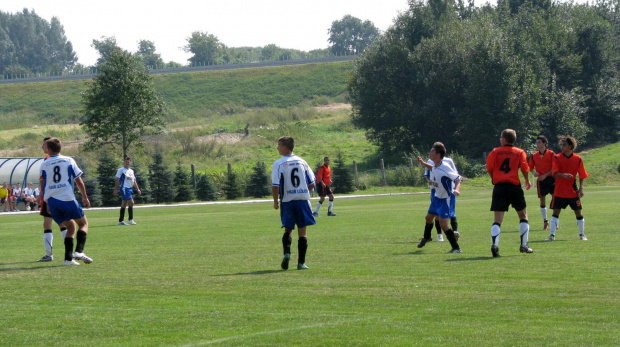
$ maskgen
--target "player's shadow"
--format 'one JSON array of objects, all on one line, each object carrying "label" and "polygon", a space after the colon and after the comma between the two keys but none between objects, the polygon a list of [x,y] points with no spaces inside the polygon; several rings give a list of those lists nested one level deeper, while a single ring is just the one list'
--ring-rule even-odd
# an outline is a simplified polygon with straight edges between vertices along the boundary
[{"label": "player's shadow", "polygon": [[228,276],[251,275],[265,275],[283,272],[285,270],[259,270],[261,271],[243,272],[226,274],[222,274],[210,275],[215,277]]},{"label": "player's shadow", "polygon": [[[25,267],[19,266],[21,267],[14,267],[0,268],[0,273],[4,272],[19,271],[35,270],[48,269],[56,266],[43,266],[29,267]],[[17,263],[4,263],[0,264],[0,266],[16,265],[23,264],[29,264],[26,262],[21,262]]]}]

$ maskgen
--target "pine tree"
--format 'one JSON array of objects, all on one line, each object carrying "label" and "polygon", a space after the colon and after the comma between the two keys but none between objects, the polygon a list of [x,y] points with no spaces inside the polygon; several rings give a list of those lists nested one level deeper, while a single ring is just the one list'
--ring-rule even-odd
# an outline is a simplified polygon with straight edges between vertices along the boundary
[{"label": "pine tree", "polygon": [[120,205],[120,197],[112,195],[115,185],[115,176],[118,169],[121,166],[109,152],[105,151],[99,159],[99,164],[97,168],[99,190],[101,195],[101,204],[104,206],[113,206]]},{"label": "pine tree", "polygon": [[184,171],[179,161],[174,174],[174,185],[176,189],[176,194],[173,200],[177,202],[182,202],[189,201],[193,199],[193,191],[190,186],[190,181],[189,176],[185,170]]},{"label": "pine tree", "polygon": [[227,179],[224,184],[223,190],[227,200],[233,200],[241,196],[241,192],[239,188],[240,188],[238,184],[237,176],[232,170],[229,163],[228,168]]},{"label": "pine tree", "polygon": [[155,203],[164,203],[171,202],[175,194],[175,190],[173,184],[173,174],[168,169],[163,160],[163,156],[160,150],[158,148],[153,156],[153,164],[149,166],[150,171],[149,178],[151,189],[151,197]]},{"label": "pine tree", "polygon": [[333,177],[334,185],[337,189],[338,193],[350,193],[354,191],[354,183],[353,178],[350,171],[346,167],[341,153],[338,153],[337,157],[335,161],[336,165],[333,170]]},{"label": "pine tree", "polygon": [[133,197],[136,204],[144,203],[148,203],[150,200],[150,190],[148,186],[148,177],[147,173],[143,170],[143,166],[137,161],[132,161],[132,168],[136,177],[136,181],[142,193],[139,195],[134,191]]},{"label": "pine tree", "polygon": [[253,172],[250,177],[249,181],[246,186],[246,195],[258,198],[271,195],[271,191],[269,188],[269,176],[266,170],[265,163],[263,162],[257,162],[255,166],[252,168]]},{"label": "pine tree", "polygon": [[196,194],[198,199],[202,201],[213,201],[217,200],[217,195],[216,190],[212,182],[209,178],[207,174],[199,174],[197,178],[197,183]]},{"label": "pine tree", "polygon": [[[75,157],[76,162],[78,166],[85,173],[81,176],[85,186],[91,206],[95,207],[97,206],[101,206],[101,192],[99,188],[99,183],[96,177],[92,173],[88,164],[79,157]],[[81,202],[82,198],[81,194],[75,186],[76,199]]]}]

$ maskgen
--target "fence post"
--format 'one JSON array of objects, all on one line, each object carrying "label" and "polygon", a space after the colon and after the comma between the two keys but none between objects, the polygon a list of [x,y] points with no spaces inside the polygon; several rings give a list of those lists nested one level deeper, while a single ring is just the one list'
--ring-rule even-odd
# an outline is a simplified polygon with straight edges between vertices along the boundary
[{"label": "fence post", "polygon": [[194,191],[197,189],[197,185],[195,171],[195,165],[193,164],[191,164],[191,174],[193,187]]},{"label": "fence post", "polygon": [[353,160],[354,171],[355,183],[356,188],[359,188],[358,175],[358,171],[357,164],[355,160]]},{"label": "fence post", "polygon": [[387,185],[386,178],[384,162],[384,159],[381,159],[380,162],[381,170],[381,174],[382,180],[384,185]]}]

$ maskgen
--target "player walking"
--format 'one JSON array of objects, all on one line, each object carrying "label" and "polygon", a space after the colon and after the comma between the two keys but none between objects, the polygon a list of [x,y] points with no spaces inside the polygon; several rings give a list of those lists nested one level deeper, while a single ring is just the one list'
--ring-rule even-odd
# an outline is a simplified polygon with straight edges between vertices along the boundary
[{"label": "player walking", "polygon": [[314,217],[319,217],[319,210],[321,207],[326,195],[327,195],[329,199],[328,208],[328,216],[337,216],[333,211],[333,204],[334,198],[333,193],[330,186],[333,183],[331,179],[331,168],[329,167],[330,161],[330,157],[324,157],[324,163],[318,170],[316,178],[317,178],[317,189],[320,197],[319,201],[316,206],[315,210],[313,214]]},{"label": "player walking", "polygon": [[[126,226],[127,225],[134,225],[138,224],[133,219],[133,211],[134,201],[132,196],[134,186],[139,195],[141,195],[141,191],[138,186],[134,171],[130,168],[132,160],[129,156],[124,159],[124,166],[118,169],[115,178],[115,187],[113,193],[114,197],[119,194],[119,186],[120,188],[120,193],[122,201],[121,205],[118,225]],[[125,211],[128,206],[129,220],[128,224],[124,222]]]}]

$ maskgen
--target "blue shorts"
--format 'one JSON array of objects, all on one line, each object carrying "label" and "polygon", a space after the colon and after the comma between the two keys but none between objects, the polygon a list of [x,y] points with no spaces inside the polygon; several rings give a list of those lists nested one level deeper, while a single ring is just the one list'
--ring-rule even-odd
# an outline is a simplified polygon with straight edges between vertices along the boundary
[{"label": "blue shorts", "polygon": [[[450,211],[449,218],[454,218],[455,216],[456,196],[457,195],[452,194],[450,197]],[[431,189],[431,207],[434,201],[438,198],[435,197],[435,189]]]},{"label": "blue shorts", "polygon": [[293,201],[281,203],[280,211],[281,217],[282,227],[293,230],[296,224],[299,229],[307,226],[317,224],[312,213],[312,209],[309,200],[293,200]]},{"label": "blue shorts", "polygon": [[64,201],[58,200],[54,198],[49,198],[47,202],[51,215],[54,221],[59,225],[66,221],[79,219],[84,217],[83,211],[81,207],[76,200],[68,201]]},{"label": "blue shorts", "polygon": [[124,201],[131,201],[133,200],[133,196],[132,195],[133,191],[132,188],[121,188],[120,191],[121,195],[121,199]]},{"label": "blue shorts", "polygon": [[448,198],[443,199],[435,197],[431,202],[431,204],[428,210],[428,214],[435,215],[443,219],[447,219],[451,217],[450,199]]}]

